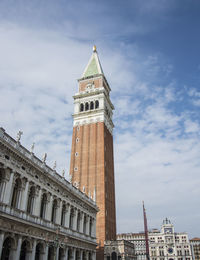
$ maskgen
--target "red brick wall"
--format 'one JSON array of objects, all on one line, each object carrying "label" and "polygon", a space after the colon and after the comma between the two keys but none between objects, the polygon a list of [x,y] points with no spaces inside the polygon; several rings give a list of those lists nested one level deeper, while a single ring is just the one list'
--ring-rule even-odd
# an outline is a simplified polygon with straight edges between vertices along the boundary
[{"label": "red brick wall", "polygon": [[[72,174],[72,182],[78,181],[81,192],[84,185],[86,193],[89,194],[89,190],[93,196],[94,189],[96,186],[96,202],[100,210],[97,215],[97,239],[102,247],[104,244],[104,240],[116,239],[116,226],[115,203],[114,169],[113,152],[113,138],[104,123],[102,122],[75,127],[74,127],[73,131],[71,155],[70,173]],[[78,152],[78,157],[75,156],[75,152]],[[78,171],[74,171],[75,167],[77,167]],[[79,141],[75,142],[78,137]]]}]

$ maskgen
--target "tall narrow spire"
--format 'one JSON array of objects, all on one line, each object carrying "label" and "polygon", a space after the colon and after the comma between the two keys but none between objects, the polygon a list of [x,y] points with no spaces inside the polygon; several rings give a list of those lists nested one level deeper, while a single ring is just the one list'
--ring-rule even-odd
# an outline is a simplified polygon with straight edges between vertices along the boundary
[{"label": "tall narrow spire", "polygon": [[82,78],[90,77],[96,75],[100,74],[104,74],[103,71],[98,55],[96,46],[94,44],[93,48],[93,52],[91,57],[82,75]]},{"label": "tall narrow spire", "polygon": [[149,248],[148,233],[148,229],[147,222],[146,211],[144,205],[144,200],[143,202],[143,209],[144,223],[145,240],[146,248],[146,259],[148,260],[150,259],[149,254]]}]

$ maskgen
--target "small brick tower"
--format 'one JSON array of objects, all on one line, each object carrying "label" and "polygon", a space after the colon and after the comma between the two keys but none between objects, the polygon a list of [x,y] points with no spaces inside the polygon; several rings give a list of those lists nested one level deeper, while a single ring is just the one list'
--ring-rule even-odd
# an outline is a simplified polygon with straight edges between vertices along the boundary
[{"label": "small brick tower", "polygon": [[71,178],[73,185],[77,187],[95,200],[100,210],[97,215],[96,234],[97,232],[97,241],[99,245],[97,251],[97,259],[103,259],[103,249],[105,240],[116,240],[116,221],[115,198],[114,166],[113,149],[113,138],[112,134],[113,128],[112,116],[114,107],[109,96],[111,90],[104,75],[95,46],[94,45],[92,55],[86,68],[82,76],[78,81],[79,85],[79,90],[74,97],[73,131],[70,170]]}]

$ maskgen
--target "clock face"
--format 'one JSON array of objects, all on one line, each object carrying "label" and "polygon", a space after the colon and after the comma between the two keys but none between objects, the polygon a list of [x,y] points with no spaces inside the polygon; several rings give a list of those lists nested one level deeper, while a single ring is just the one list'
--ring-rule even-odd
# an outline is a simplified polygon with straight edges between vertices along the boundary
[{"label": "clock face", "polygon": [[165,228],[164,231],[166,233],[172,233],[172,228]]},{"label": "clock face", "polygon": [[173,252],[173,248],[168,248],[168,253],[172,254]]}]

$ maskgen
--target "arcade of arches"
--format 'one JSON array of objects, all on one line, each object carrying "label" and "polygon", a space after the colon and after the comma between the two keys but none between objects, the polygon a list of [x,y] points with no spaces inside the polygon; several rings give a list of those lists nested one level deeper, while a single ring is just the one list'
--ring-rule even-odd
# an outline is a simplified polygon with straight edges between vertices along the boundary
[{"label": "arcade of arches", "polygon": [[77,248],[69,246],[65,246],[53,243],[47,243],[40,240],[27,238],[28,237],[15,236],[4,233],[0,233],[0,238],[3,242],[1,251],[1,260],[58,260],[92,260],[96,259],[96,255],[94,251],[86,250],[81,248]]}]

